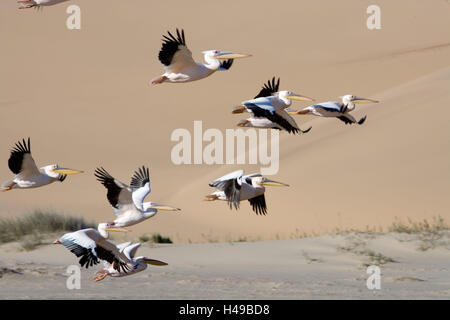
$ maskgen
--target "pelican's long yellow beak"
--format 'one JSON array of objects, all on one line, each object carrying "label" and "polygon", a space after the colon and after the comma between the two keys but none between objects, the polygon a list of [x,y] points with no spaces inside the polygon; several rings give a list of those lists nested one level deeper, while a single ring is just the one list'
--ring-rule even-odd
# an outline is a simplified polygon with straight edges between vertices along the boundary
[{"label": "pelican's long yellow beak", "polygon": [[362,98],[356,97],[352,100],[355,103],[363,104],[370,103],[378,103],[379,101],[371,99],[366,98]]},{"label": "pelican's long yellow beak", "polygon": [[180,208],[176,208],[171,206],[165,205],[160,204],[152,203],[150,207],[151,208],[163,211],[181,211],[181,209]]},{"label": "pelican's long yellow beak", "polygon": [[290,94],[292,95],[288,95],[286,98],[290,100],[301,101],[314,101],[314,99],[309,97],[298,94]]},{"label": "pelican's long yellow beak", "polygon": [[266,178],[261,184],[261,185],[266,186],[281,186],[288,187],[289,185],[284,183],[271,180]]},{"label": "pelican's long yellow beak", "polygon": [[130,230],[124,228],[118,227],[113,227],[111,228],[105,228],[105,231],[122,232],[129,232]]},{"label": "pelican's long yellow beak", "polygon": [[216,60],[217,59],[224,60],[232,59],[236,59],[250,57],[253,55],[247,54],[243,54],[231,52],[220,52],[215,55]]},{"label": "pelican's long yellow beak", "polygon": [[58,169],[53,169],[53,172],[62,174],[67,175],[77,174],[84,173],[84,171],[72,169],[66,168],[56,168]]},{"label": "pelican's long yellow beak", "polygon": [[162,261],[157,260],[153,259],[145,258],[144,257],[143,262],[150,265],[161,266],[165,266],[169,264]]}]

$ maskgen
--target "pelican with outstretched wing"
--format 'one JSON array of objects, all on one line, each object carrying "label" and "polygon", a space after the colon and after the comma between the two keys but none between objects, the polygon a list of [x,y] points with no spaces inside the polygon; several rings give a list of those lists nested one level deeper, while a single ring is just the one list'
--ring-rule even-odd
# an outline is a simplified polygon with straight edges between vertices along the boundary
[{"label": "pelican with outstretched wing", "polygon": [[333,117],[337,118],[342,121],[346,124],[356,124],[362,125],[365,121],[367,116],[362,117],[358,122],[349,112],[353,111],[355,108],[357,103],[378,103],[379,101],[371,99],[362,98],[349,94],[341,97],[342,102],[335,101],[325,102],[306,107],[302,110],[297,111],[290,109],[287,110],[289,114],[294,115],[306,115],[310,114],[315,116],[326,117]]},{"label": "pelican with outstretched wing", "polygon": [[37,8],[39,8],[43,6],[50,6],[55,5],[59,3],[68,1],[70,0],[18,0],[20,1],[16,1],[22,5],[18,8],[20,9]]},{"label": "pelican with outstretched wing", "polygon": [[113,177],[103,168],[97,168],[94,173],[98,181],[102,183],[107,190],[107,198],[109,202],[113,207],[116,218],[113,222],[109,222],[112,226],[125,227],[139,223],[156,215],[158,210],[167,211],[179,211],[180,209],[165,205],[149,202],[144,202],[144,200],[151,191],[149,173],[149,169],[143,166],[134,173],[129,186],[117,180]]},{"label": "pelican with outstretched wing", "polygon": [[107,261],[104,261],[104,268],[98,271],[94,279],[95,283],[104,279],[108,276],[115,277],[121,277],[130,275],[135,274],[142,271],[146,269],[148,265],[163,266],[169,265],[162,261],[157,260],[148,258],[143,256],[135,257],[137,250],[141,245],[140,243],[125,242],[117,245],[118,250],[128,259],[128,268],[126,272],[116,269],[113,264]]},{"label": "pelican with outstretched wing", "polygon": [[57,181],[63,182],[66,179],[67,175],[83,173],[83,171],[65,168],[62,168],[55,164],[45,166],[39,169],[38,169],[34,160],[31,154],[30,141],[29,137],[27,141],[24,139],[16,143],[14,148],[11,151],[10,157],[8,161],[8,165],[10,169],[15,175],[13,180],[5,182],[1,187],[0,191],[4,192],[14,189],[25,189],[41,187]]},{"label": "pelican with outstretched wing", "polygon": [[293,118],[284,110],[292,104],[292,100],[303,101],[315,101],[308,97],[288,91],[279,91],[280,78],[276,82],[274,76],[271,81],[269,80],[263,87],[254,99],[242,102],[240,106],[234,107],[232,113],[237,114],[246,111],[251,113],[251,117],[247,119],[239,121],[237,125],[241,127],[271,128],[286,131],[293,134],[300,133],[306,133],[310,131],[311,127],[306,130],[301,130]]},{"label": "pelican with outstretched wing", "polygon": [[204,201],[210,201],[221,200],[226,201],[231,209],[233,208],[238,209],[241,201],[248,200],[254,212],[258,215],[266,215],[267,209],[265,198],[265,186],[288,186],[287,184],[271,180],[263,176],[259,173],[244,175],[244,170],[238,170],[222,177],[210,183],[209,186],[216,188],[216,191],[205,197]]},{"label": "pelican with outstretched wing", "polygon": [[97,230],[92,228],[88,228],[65,234],[54,242],[54,244],[60,244],[64,246],[79,258],[80,258],[79,263],[82,267],[88,268],[99,263],[101,259],[111,264],[113,269],[122,272],[127,272],[130,268],[128,258],[122,253],[118,249],[115,244],[107,240],[109,237],[109,231],[124,232],[129,231],[122,228],[112,227],[107,223],[100,223]]},{"label": "pelican with outstretched wing", "polygon": [[250,55],[225,51],[213,50],[203,51],[205,63],[197,62],[193,60],[192,53],[187,47],[184,32],[185,31],[176,29],[176,36],[168,31],[168,35],[163,35],[163,44],[158,56],[160,62],[164,65],[165,73],[151,81],[152,85],[168,82],[176,83],[181,82],[188,82],[202,79],[207,77],[217,71],[222,71],[229,70],[233,63],[234,59],[249,57]]}]

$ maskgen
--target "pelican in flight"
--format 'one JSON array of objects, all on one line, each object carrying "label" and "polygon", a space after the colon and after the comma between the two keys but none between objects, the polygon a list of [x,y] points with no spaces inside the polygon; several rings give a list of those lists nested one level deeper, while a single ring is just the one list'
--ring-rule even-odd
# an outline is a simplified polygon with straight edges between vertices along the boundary
[{"label": "pelican in flight", "polygon": [[146,269],[148,265],[164,266],[169,264],[158,260],[150,259],[146,257],[142,256],[134,258],[137,250],[141,245],[141,243],[126,242],[121,244],[117,245],[118,250],[127,258],[127,262],[128,270],[126,272],[115,269],[113,264],[107,261],[103,261],[104,265],[104,269],[98,271],[94,279],[95,282],[102,281],[106,276],[117,277],[121,277],[130,275],[135,274],[142,271]]},{"label": "pelican in flight", "polygon": [[125,227],[133,225],[155,216],[159,210],[166,211],[179,211],[180,209],[165,205],[149,202],[144,202],[144,200],[151,191],[149,173],[149,169],[144,166],[134,173],[129,186],[117,180],[113,177],[103,168],[97,168],[94,174],[98,180],[104,185],[107,190],[107,198],[109,202],[114,209],[114,213],[117,218],[109,225],[117,227]]},{"label": "pelican in flight", "polygon": [[161,63],[164,65],[165,73],[151,81],[151,85],[159,84],[165,82],[188,82],[202,79],[207,77],[217,71],[223,71],[227,70],[232,66],[234,59],[249,57],[250,55],[225,51],[213,50],[203,51],[205,63],[193,61],[192,52],[187,48],[185,39],[184,30],[179,31],[177,28],[175,37],[169,30],[168,35],[164,35],[163,44],[158,57]]},{"label": "pelican in flight", "polygon": [[280,78],[275,83],[275,77],[273,77],[271,82],[270,79],[263,87],[255,98],[251,100],[244,101],[241,105],[234,107],[232,113],[237,114],[246,111],[251,113],[251,117],[247,119],[239,121],[237,126],[242,127],[271,128],[286,131],[293,134],[300,133],[306,133],[310,131],[311,127],[306,130],[301,130],[293,118],[284,110],[291,105],[293,100],[300,101],[315,101],[308,97],[288,91],[279,91]]},{"label": "pelican in flight", "polygon": [[18,8],[21,9],[26,9],[36,7],[34,8],[39,8],[43,6],[50,6],[63,2],[70,1],[68,0],[20,0],[17,2],[21,4],[22,5]]},{"label": "pelican in flight", "polygon": [[205,197],[204,201],[211,201],[220,200],[227,201],[231,209],[233,208],[238,209],[241,201],[248,200],[254,212],[258,215],[266,215],[267,209],[264,193],[265,191],[265,186],[288,186],[287,184],[271,180],[262,176],[260,173],[251,174],[243,176],[245,170],[238,170],[222,177],[210,183],[209,186],[216,188],[216,191]]},{"label": "pelican in flight", "polygon": [[360,103],[378,103],[378,101],[372,99],[362,98],[350,94],[341,96],[342,102],[334,101],[321,103],[307,107],[302,110],[297,111],[289,109],[289,114],[298,115],[302,115],[311,114],[316,116],[325,117],[335,117],[342,121],[346,124],[352,124],[356,123],[362,125],[365,121],[367,116],[362,117],[358,122],[349,112],[353,111],[356,107],[355,104]]},{"label": "pelican in flight", "polygon": [[124,232],[129,231],[122,228],[113,228],[107,223],[100,223],[97,230],[92,228],[84,229],[75,232],[67,233],[53,243],[63,245],[80,259],[79,264],[88,268],[99,263],[99,260],[104,260],[111,264],[113,269],[122,272],[126,272],[130,269],[127,257],[111,242],[107,240],[109,237],[109,231]]},{"label": "pelican in flight", "polygon": [[35,188],[47,185],[56,181],[62,182],[66,179],[67,175],[83,173],[83,171],[65,168],[62,168],[55,164],[45,166],[38,169],[31,154],[30,145],[30,137],[27,141],[24,139],[16,143],[14,148],[11,150],[11,154],[8,163],[9,168],[15,175],[12,181],[8,181],[3,184],[0,190],[4,192],[14,189],[20,189]]}]

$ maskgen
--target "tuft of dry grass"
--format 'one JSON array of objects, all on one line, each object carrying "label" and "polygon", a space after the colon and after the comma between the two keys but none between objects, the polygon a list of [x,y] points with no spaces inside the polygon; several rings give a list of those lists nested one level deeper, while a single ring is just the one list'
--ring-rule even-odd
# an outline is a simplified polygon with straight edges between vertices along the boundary
[{"label": "tuft of dry grass", "polygon": [[22,247],[26,250],[31,250],[41,243],[42,236],[43,234],[63,231],[74,231],[90,227],[95,228],[95,224],[86,222],[83,218],[76,217],[65,215],[50,211],[46,212],[39,209],[28,215],[17,218],[0,218],[0,244],[15,241],[22,241]]},{"label": "tuft of dry grass", "polygon": [[425,219],[423,221],[415,222],[408,218],[408,223],[404,223],[397,219],[388,231],[393,232],[410,235],[414,235],[416,239],[420,241],[420,243],[417,249],[420,251],[425,251],[439,247],[450,248],[450,227],[446,223],[442,217],[438,216],[439,217],[433,217],[432,221],[430,222]]},{"label": "tuft of dry grass", "polygon": [[450,228],[445,222],[442,217],[438,216],[433,218],[431,222],[425,219],[423,221],[415,222],[410,219],[409,218],[407,224],[397,219],[388,230],[390,231],[388,232],[405,233],[411,234],[416,233],[435,233],[440,231],[449,230]]},{"label": "tuft of dry grass", "polygon": [[146,235],[147,234],[142,235],[138,238],[139,242],[144,243],[148,242],[157,243],[173,243],[173,241],[169,238],[171,237],[165,237],[159,234],[160,233],[155,233],[150,236]]}]

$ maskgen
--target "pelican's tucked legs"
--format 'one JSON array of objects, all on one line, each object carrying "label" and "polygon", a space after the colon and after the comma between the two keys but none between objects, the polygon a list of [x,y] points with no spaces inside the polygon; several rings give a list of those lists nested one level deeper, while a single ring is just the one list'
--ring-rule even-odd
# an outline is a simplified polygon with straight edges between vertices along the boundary
[{"label": "pelican's tucked legs", "polygon": [[217,195],[212,194],[210,195],[205,196],[204,201],[214,201],[219,199],[219,196]]},{"label": "pelican's tucked legs", "polygon": [[95,281],[93,282],[97,282],[102,280],[108,276],[109,274],[110,273],[106,270],[101,270],[97,272],[96,275],[93,280]]},{"label": "pelican's tucked legs", "polygon": [[311,113],[311,111],[306,109],[307,110],[301,110],[297,111],[297,113],[295,114],[304,115]]},{"label": "pelican's tucked legs", "polygon": [[233,114],[243,113],[246,109],[247,108],[243,105],[239,105],[239,106],[234,107],[232,111]]},{"label": "pelican's tucked legs", "polygon": [[18,8],[21,9],[25,9],[35,7],[38,5],[34,3],[33,4],[33,0],[19,0],[18,3],[26,4],[28,5],[22,5],[22,6]]},{"label": "pelican's tucked legs", "polygon": [[152,80],[151,83],[153,85],[160,84],[168,80],[168,78],[167,77],[163,75],[163,76],[158,77]]},{"label": "pelican's tucked legs", "polygon": [[8,183],[9,184],[4,185],[0,191],[3,192],[9,191],[12,190],[13,187],[16,183],[12,181]]}]

